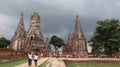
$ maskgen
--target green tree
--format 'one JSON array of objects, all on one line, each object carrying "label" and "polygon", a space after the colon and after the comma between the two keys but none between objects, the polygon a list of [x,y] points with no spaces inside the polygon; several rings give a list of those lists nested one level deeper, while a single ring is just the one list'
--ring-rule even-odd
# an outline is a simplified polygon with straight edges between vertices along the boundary
[{"label": "green tree", "polygon": [[0,39],[0,48],[6,48],[10,43],[11,42],[4,37],[3,37],[1,38]]},{"label": "green tree", "polygon": [[92,52],[101,53],[102,53],[106,54],[111,55],[115,52],[118,52],[120,49],[120,21],[115,19],[110,19],[112,20],[108,19],[105,19],[107,20],[102,20],[97,22],[97,26],[92,38],[89,40],[90,44],[90,46],[92,46],[93,47]]},{"label": "green tree", "polygon": [[55,35],[54,34],[51,38],[50,44],[51,44],[55,47],[55,51],[59,50],[57,49],[63,46],[64,44],[64,40],[60,38]]},{"label": "green tree", "polygon": [[40,48],[34,48],[33,50],[37,52],[40,51]]}]

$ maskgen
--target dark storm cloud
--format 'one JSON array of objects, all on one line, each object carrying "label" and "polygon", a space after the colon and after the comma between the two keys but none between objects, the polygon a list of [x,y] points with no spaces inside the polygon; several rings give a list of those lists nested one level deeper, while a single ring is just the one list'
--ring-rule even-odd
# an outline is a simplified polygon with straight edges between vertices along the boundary
[{"label": "dark storm cloud", "polygon": [[96,25],[96,21],[99,20],[109,18],[115,18],[120,19],[120,14],[119,16],[120,8],[120,0],[13,0],[15,1],[7,0],[2,0],[0,3],[0,25],[2,28],[3,35],[8,38],[11,39],[11,37],[12,37],[17,25],[19,21],[20,13],[23,12],[24,12],[24,20],[26,28],[27,29],[28,29],[30,16],[34,11],[39,13],[40,14],[41,22],[41,29],[46,38],[46,36],[50,36],[54,34],[56,34],[63,38],[67,37],[68,31],[73,32],[75,20],[75,16],[76,14],[80,15],[80,22],[84,33],[87,38],[87,40],[91,37]]}]

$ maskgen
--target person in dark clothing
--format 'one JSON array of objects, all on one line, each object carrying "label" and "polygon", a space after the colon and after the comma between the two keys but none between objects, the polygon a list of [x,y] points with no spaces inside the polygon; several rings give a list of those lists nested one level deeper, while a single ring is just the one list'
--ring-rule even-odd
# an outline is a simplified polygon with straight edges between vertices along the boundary
[{"label": "person in dark clothing", "polygon": [[28,67],[31,67],[32,63],[32,53],[30,51],[28,54]]},{"label": "person in dark clothing", "polygon": [[39,54],[35,53],[34,56],[35,67],[37,67],[38,55]]}]

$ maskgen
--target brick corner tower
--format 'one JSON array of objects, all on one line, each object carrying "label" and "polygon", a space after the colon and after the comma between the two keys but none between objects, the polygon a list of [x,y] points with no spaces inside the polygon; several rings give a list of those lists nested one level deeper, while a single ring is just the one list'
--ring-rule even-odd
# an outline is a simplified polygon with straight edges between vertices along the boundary
[{"label": "brick corner tower", "polygon": [[79,15],[76,15],[76,18],[74,30],[73,34],[68,36],[68,39],[65,47],[66,51],[71,52],[83,53],[87,53],[87,51],[86,38],[84,36],[80,23]]},{"label": "brick corner tower", "polygon": [[25,37],[26,33],[24,25],[23,16],[23,12],[21,12],[20,20],[16,30],[13,37],[12,37],[9,48],[15,50],[15,51],[22,50],[23,50],[25,43]]}]

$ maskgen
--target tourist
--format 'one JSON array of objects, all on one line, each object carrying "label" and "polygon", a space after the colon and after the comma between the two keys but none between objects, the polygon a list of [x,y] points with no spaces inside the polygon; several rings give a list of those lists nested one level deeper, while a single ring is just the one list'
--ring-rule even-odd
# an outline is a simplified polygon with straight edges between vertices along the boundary
[{"label": "tourist", "polygon": [[72,57],[73,58],[75,58],[75,54],[73,52]]},{"label": "tourist", "polygon": [[80,54],[79,52],[77,55],[79,59],[81,55]]},{"label": "tourist", "polygon": [[34,59],[35,67],[37,67],[38,55],[36,52],[34,55]]},{"label": "tourist", "polygon": [[66,58],[69,58],[69,55],[67,53]]},{"label": "tourist", "polygon": [[43,57],[43,53],[41,53],[40,56]]},{"label": "tourist", "polygon": [[32,52],[29,52],[28,55],[28,67],[31,67],[32,63]]}]

